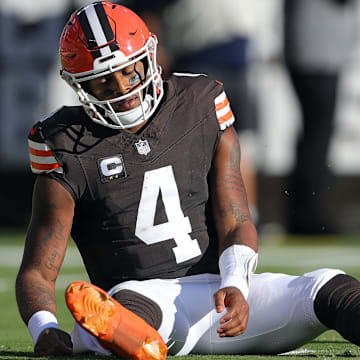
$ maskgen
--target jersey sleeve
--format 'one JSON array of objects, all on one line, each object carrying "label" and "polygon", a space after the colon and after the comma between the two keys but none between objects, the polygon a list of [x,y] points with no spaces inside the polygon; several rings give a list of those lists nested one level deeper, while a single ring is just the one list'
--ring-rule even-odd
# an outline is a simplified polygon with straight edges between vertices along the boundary
[{"label": "jersey sleeve", "polygon": [[39,174],[46,173],[48,174],[52,172],[63,173],[63,169],[55,157],[53,152],[47,144],[41,133],[40,126],[41,123],[39,122],[32,127],[29,134],[28,138],[29,154],[31,171],[35,174]]},{"label": "jersey sleeve", "polygon": [[230,106],[230,103],[228,99],[224,90],[220,93],[220,94],[216,96],[214,101],[215,109],[216,116],[221,130],[225,130],[226,128],[231,126],[235,122],[235,118]]},{"label": "jersey sleeve", "polygon": [[69,155],[67,156],[66,152],[56,151],[51,146],[52,142],[47,139],[43,128],[44,124],[40,121],[31,128],[28,140],[31,172],[37,175],[46,174],[61,184],[70,194],[75,202],[80,199],[86,187],[86,182],[83,177],[80,167],[74,159]]}]

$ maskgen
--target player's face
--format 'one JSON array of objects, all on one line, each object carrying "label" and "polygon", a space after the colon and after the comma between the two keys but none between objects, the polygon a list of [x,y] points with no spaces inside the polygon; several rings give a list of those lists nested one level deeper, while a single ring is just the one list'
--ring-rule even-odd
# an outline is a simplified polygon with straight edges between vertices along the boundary
[{"label": "player's face", "polygon": [[[109,75],[88,81],[87,86],[93,95],[100,100],[108,100],[125,95],[136,89],[136,88],[142,84],[145,78],[143,62],[139,61],[126,67]],[[128,111],[140,105],[139,95],[135,94],[134,95],[121,101],[113,103],[112,106],[115,112]]]}]

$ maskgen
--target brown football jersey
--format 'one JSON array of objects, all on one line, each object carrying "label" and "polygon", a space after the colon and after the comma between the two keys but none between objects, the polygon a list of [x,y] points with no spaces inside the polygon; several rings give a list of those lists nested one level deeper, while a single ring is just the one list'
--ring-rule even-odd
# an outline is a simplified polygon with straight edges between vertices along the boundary
[{"label": "brown football jersey", "polygon": [[120,282],[132,279],[171,278],[194,274],[218,272],[217,238],[209,209],[208,177],[217,143],[223,130],[232,124],[234,119],[222,85],[203,76],[193,76],[178,73],[165,82],[165,97],[154,118],[137,134],[115,130],[93,123],[80,107],[64,107],[33,127],[29,136],[31,167],[34,173],[47,173],[61,183],[75,200],[75,214],[71,234],[79,249],[91,281],[105,290]]}]

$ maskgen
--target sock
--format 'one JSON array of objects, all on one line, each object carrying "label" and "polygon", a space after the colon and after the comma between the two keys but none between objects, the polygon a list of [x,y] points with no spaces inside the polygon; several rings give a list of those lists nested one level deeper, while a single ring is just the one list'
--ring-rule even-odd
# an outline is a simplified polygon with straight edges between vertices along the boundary
[{"label": "sock", "polygon": [[316,296],[314,303],[314,310],[319,320],[326,326],[339,332],[344,338],[357,345],[360,346],[360,281],[349,275],[343,274],[339,274],[330,280],[321,288]]}]

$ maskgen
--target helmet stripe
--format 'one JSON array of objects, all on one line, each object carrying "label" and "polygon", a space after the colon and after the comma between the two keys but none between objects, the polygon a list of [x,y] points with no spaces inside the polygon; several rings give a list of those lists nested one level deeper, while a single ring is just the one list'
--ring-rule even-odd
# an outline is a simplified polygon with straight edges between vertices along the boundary
[{"label": "helmet stripe", "polygon": [[115,36],[113,31],[110,25],[109,20],[105,12],[104,6],[100,3],[94,6],[96,14],[97,14],[100,24],[104,33],[106,39],[106,43],[111,41],[114,40]]},{"label": "helmet stripe", "polygon": [[[101,56],[109,55],[111,52],[120,49],[115,39],[114,33],[111,27],[102,3],[94,3],[84,8],[82,12],[78,16],[86,38],[87,40],[88,46],[90,49],[99,48],[96,52],[92,54],[94,58]],[[110,42],[111,42],[108,46],[104,46]]]},{"label": "helmet stripe", "polygon": [[[87,42],[87,45],[90,50],[92,50],[98,46],[91,28],[87,17],[85,11],[83,11],[84,9],[77,14],[83,33]],[[101,53],[98,51],[92,51],[91,53],[94,59],[95,58],[100,57]]]},{"label": "helmet stripe", "polygon": [[95,5],[95,10],[98,16],[101,25],[105,35],[107,42],[111,42],[109,45],[111,51],[119,50],[119,46],[115,38],[115,35],[113,31],[109,22],[109,19],[105,12],[104,5],[100,3]]},{"label": "helmet stripe", "polygon": [[87,17],[84,11],[82,11],[78,13],[78,18],[82,29],[84,33],[85,37],[87,41],[87,44],[90,49],[97,47],[97,43],[96,43],[94,35],[92,31]]},{"label": "helmet stripe", "polygon": [[[98,47],[104,46],[108,41],[107,40],[102,26],[95,10],[95,5],[91,5],[85,8],[85,13],[87,17],[90,26],[93,34],[94,35],[94,39]],[[107,46],[98,50],[100,51],[102,56],[107,55],[109,55],[111,52],[110,48]],[[101,6],[103,6],[100,4],[96,4]]]}]

